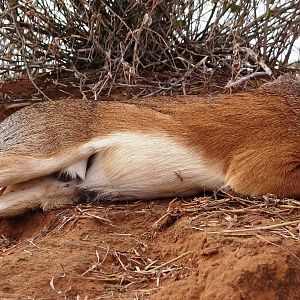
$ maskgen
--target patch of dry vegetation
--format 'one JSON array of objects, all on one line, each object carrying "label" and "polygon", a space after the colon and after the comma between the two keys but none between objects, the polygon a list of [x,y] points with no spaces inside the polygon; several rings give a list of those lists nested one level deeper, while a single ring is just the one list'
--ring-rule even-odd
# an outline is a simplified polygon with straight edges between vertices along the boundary
[{"label": "patch of dry vegetation", "polygon": [[[267,76],[286,70],[294,44],[299,36],[299,1],[227,1],[184,1],[172,0],[138,1],[134,0],[122,1],[86,1],[82,0],[70,1],[51,0],[27,1],[11,1],[5,0],[0,3],[1,28],[0,26],[0,73],[3,78],[17,77],[25,73],[33,81],[39,75],[51,72],[56,74],[58,87],[66,84],[75,85],[80,89],[84,97],[90,92],[95,99],[100,95],[109,95],[113,88],[123,88],[129,93],[144,95],[164,94],[174,92],[179,92],[184,94],[197,92],[197,85],[203,83],[215,88],[232,87],[246,83],[249,79]],[[69,81],[60,82],[60,77],[70,77]]]}]

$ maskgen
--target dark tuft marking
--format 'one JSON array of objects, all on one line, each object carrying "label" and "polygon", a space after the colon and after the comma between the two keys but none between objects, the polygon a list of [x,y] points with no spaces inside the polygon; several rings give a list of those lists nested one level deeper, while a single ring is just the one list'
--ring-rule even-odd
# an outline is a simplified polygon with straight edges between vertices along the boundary
[{"label": "dark tuft marking", "polygon": [[92,155],[88,158],[87,164],[86,171],[87,172],[92,165],[96,154],[94,154]]},{"label": "dark tuft marking", "polygon": [[67,173],[63,172],[59,172],[59,174],[57,171],[56,176],[58,181],[65,182],[69,182],[75,180]]},{"label": "dark tuft marking", "polygon": [[77,197],[76,202],[79,203],[92,203],[97,202],[98,198],[98,193],[94,191],[83,189],[79,189],[77,193]]}]

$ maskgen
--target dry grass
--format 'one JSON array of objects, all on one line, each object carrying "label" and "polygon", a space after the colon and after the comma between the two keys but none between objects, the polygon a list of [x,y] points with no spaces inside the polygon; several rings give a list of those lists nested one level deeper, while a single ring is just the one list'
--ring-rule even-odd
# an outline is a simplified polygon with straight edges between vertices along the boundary
[{"label": "dry grass", "polygon": [[[279,199],[272,196],[272,195],[259,198],[248,198],[231,195],[227,193],[221,193],[220,195],[201,197],[187,200],[177,199],[170,201],[167,211],[153,223],[151,230],[152,234],[156,234],[170,227],[178,220],[183,217],[187,217],[186,227],[195,230],[202,231],[207,234],[213,235],[248,236],[265,235],[278,235],[284,238],[290,238],[296,240],[300,240],[300,201],[293,199]],[[43,236],[51,234],[58,231],[65,230],[67,231],[74,227],[79,220],[86,219],[90,219],[112,228],[117,227],[110,219],[102,216],[107,214],[107,208],[111,211],[117,211],[121,209],[129,209],[134,212],[135,204],[119,204],[105,205],[80,204],[75,207],[69,207],[61,210],[56,214],[42,231],[37,231],[31,238],[30,243]],[[152,274],[173,262],[173,260],[163,263],[159,263],[150,259],[144,258],[134,249],[132,253],[128,253],[128,263],[132,262],[136,259],[141,262],[137,265],[132,264],[129,268],[130,272],[134,271],[139,276]],[[4,252],[12,250],[17,246],[22,246],[22,243],[19,244],[2,235],[0,242]],[[119,262],[124,271],[128,269],[122,263],[122,257],[125,255],[113,250],[105,249],[107,255],[114,256]],[[86,271],[83,275],[92,272],[99,264],[99,256],[97,262],[91,269]],[[260,216],[269,220],[268,224],[260,224]],[[189,254],[188,252],[179,257],[174,259],[175,261]],[[253,222],[249,222],[249,216],[253,216]],[[247,216],[246,221],[244,220],[243,216]],[[123,235],[121,234],[115,233],[115,235]],[[131,237],[127,233],[126,236]]]},{"label": "dry grass", "polygon": [[[183,216],[190,216],[187,226],[195,230],[200,230],[208,234],[229,235],[234,236],[264,234],[265,232],[279,235],[285,238],[292,238],[296,240],[300,240],[300,201],[292,199],[277,199],[271,195],[260,198],[252,198],[250,199],[228,194],[224,194],[223,198],[219,198],[206,197],[196,198],[191,201],[181,201],[176,199],[171,201],[167,213],[153,224],[154,231],[161,230],[170,224]],[[270,221],[270,225],[257,226],[256,221],[259,220],[259,216],[267,217]],[[255,216],[253,223],[244,223],[243,216]]]}]

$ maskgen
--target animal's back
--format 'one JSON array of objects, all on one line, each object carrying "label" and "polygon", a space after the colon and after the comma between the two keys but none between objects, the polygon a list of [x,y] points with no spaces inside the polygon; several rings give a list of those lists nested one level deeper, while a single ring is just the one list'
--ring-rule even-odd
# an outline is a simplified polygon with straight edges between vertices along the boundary
[{"label": "animal's back", "polygon": [[267,142],[296,141],[299,136],[300,128],[300,99],[300,83],[292,77],[285,77],[274,83],[265,85],[262,89],[251,93],[243,93],[232,95],[223,95],[204,99],[196,96],[159,97],[136,102],[132,104],[113,102],[70,100],[50,101],[36,104],[22,109],[11,116],[0,124],[0,152],[19,151],[19,154],[39,156],[40,155],[51,155],[70,147],[86,142],[98,136],[102,136],[122,131],[157,132],[163,132],[175,139],[180,139],[196,148],[200,147],[209,154],[216,155],[220,157],[224,156],[224,152],[214,154],[213,149],[222,144],[223,150],[229,152],[248,142],[257,142],[262,141],[262,145]]},{"label": "animal's back", "polygon": [[34,156],[49,155],[54,155],[61,151],[65,151],[67,148],[82,144],[94,138],[121,131],[157,131],[166,129],[171,123],[169,117],[161,113],[156,112],[149,108],[140,109],[135,105],[117,102],[97,101],[69,100],[61,100],[57,101],[50,101],[34,104],[18,111],[0,123],[0,152],[17,152],[21,155],[30,155]]}]

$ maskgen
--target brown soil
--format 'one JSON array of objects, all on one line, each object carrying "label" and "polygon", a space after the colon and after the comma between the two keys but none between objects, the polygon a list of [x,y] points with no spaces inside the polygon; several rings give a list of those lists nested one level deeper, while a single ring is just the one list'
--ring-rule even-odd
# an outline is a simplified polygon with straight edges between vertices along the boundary
[{"label": "brown soil", "polygon": [[[234,196],[222,196],[217,199],[204,197],[187,200],[163,200],[126,203],[102,204],[92,206],[81,205],[47,213],[36,211],[20,217],[0,221],[0,299],[153,299],[157,300],[176,299],[279,299],[300,299],[300,245],[299,241],[300,205],[299,201],[276,200],[271,198],[247,200]],[[2,85],[2,97],[28,100],[35,91],[23,83],[11,83]],[[10,113],[4,109],[4,116]]]},{"label": "brown soil", "polygon": [[[38,212],[10,220],[2,220],[0,224],[2,251],[0,262],[0,298],[9,299],[238,299],[299,299],[300,269],[300,240],[284,237],[291,228],[273,233],[256,232],[231,235],[208,234],[212,225],[214,230],[226,229],[230,223],[230,216],[237,221],[233,229],[257,226],[277,224],[279,220],[273,221],[268,217],[246,213],[235,217],[233,213],[197,217],[197,230],[192,222],[198,214],[184,213],[167,217],[165,221],[155,223],[166,213],[170,200],[100,206],[71,208],[46,214]],[[292,216],[299,219],[299,215]]]}]

